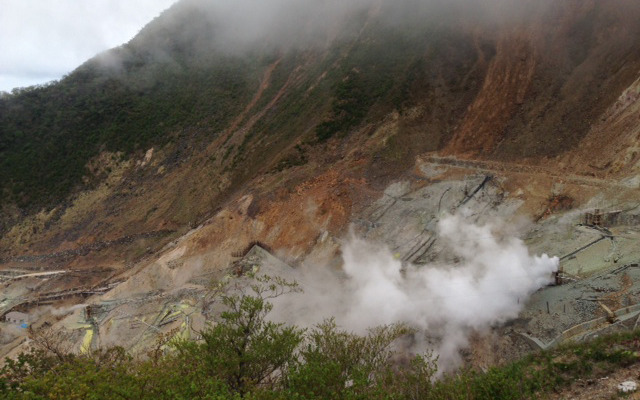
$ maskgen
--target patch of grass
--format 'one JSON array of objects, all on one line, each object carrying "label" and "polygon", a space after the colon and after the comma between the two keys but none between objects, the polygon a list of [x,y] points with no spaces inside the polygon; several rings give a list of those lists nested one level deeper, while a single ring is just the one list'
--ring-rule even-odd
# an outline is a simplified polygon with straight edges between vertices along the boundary
[{"label": "patch of grass", "polygon": [[[532,354],[508,365],[490,368],[486,373],[468,370],[447,378],[437,385],[442,385],[441,389],[456,387],[452,391],[460,390],[460,385],[468,389],[467,395],[474,399],[522,399],[543,397],[545,393],[557,392],[579,379],[594,379],[622,368],[626,368],[640,362],[640,357],[638,353],[640,340],[640,331],[603,336],[589,342],[565,345],[553,350]],[[448,397],[451,398],[470,398],[464,396]]]}]

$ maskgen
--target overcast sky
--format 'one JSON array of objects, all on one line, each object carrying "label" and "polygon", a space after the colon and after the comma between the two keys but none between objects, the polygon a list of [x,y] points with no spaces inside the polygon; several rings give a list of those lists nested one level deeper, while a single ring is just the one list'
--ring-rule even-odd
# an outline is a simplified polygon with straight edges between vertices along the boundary
[{"label": "overcast sky", "polygon": [[0,90],[9,92],[15,87],[23,87],[59,79],[96,54],[127,42],[145,25],[177,0],[0,0]]}]

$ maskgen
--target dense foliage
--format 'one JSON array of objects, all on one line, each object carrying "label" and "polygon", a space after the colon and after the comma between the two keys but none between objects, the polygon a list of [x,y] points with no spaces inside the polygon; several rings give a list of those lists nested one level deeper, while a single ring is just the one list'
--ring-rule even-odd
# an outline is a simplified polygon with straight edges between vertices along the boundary
[{"label": "dense foliage", "polygon": [[317,399],[512,399],[535,398],[562,388],[579,378],[595,377],[640,362],[637,352],[640,336],[638,332],[600,338],[590,343],[569,346],[532,355],[514,363],[482,372],[467,369],[434,381],[436,370],[434,359],[428,354],[410,357],[397,350],[397,339],[412,333],[409,328],[399,325],[378,327],[363,336],[340,330],[331,319],[309,330],[268,321],[267,316],[271,308],[269,299],[296,287],[279,280],[262,279],[247,290],[221,295],[222,310],[217,324],[204,330],[200,341],[174,340],[169,343],[172,350],[164,352],[160,344],[143,360],[136,360],[118,347],[81,355],[58,351],[50,344],[7,362],[0,372],[0,397],[7,399]]},{"label": "dense foliage", "polygon": [[253,87],[246,81],[252,67],[237,59],[229,58],[220,60],[206,68],[183,66],[176,70],[163,66],[120,72],[109,71],[94,63],[89,63],[58,83],[15,91],[14,95],[0,99],[0,192],[22,207],[60,200],[82,182],[81,178],[88,174],[85,168],[89,160],[103,150],[127,154],[175,139],[177,132],[206,120],[206,128],[201,129],[201,134],[216,134],[239,109]]}]

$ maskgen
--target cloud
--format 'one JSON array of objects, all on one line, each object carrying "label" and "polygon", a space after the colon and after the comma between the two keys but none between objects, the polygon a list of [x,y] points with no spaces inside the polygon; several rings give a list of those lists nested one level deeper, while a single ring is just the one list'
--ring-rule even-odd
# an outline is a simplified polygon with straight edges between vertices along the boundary
[{"label": "cloud", "polygon": [[100,52],[127,42],[147,23],[176,0],[0,0],[0,59],[0,90],[10,91],[14,87],[43,83],[68,73],[85,61]]},{"label": "cloud", "polygon": [[495,24],[518,23],[540,14],[552,0],[236,0],[232,1],[216,0],[181,0],[142,34],[133,45],[159,60],[171,59],[174,48],[186,49],[181,53],[204,55],[220,52],[243,53],[247,50],[270,50],[284,51],[294,48],[307,49],[312,46],[333,44],[336,39],[348,41],[366,31],[366,27],[391,28],[390,32],[418,30],[432,26],[454,31],[460,29],[473,31],[485,25],[491,32],[495,31]]},{"label": "cloud", "polygon": [[518,316],[526,300],[534,291],[551,283],[553,272],[557,271],[559,262],[558,257],[532,256],[522,241],[515,237],[498,234],[503,228],[498,224],[477,226],[466,221],[463,214],[444,217],[438,224],[439,240],[449,250],[448,258],[455,258],[459,261],[453,264],[437,263],[422,266],[404,265],[385,248],[353,236],[343,248],[344,276],[323,268],[307,267],[299,275],[305,292],[276,298],[274,318],[306,326],[321,322],[324,318],[334,317],[343,328],[360,333],[373,326],[403,322],[418,329],[417,342],[431,341],[440,357],[441,368],[459,365],[459,351],[468,345],[468,339],[473,332],[480,332]]},{"label": "cloud", "polygon": [[[261,40],[261,44],[282,47],[329,43],[339,31],[343,35],[357,35],[368,15],[383,15],[377,22],[403,26],[411,22],[464,25],[455,16],[463,9],[466,16],[478,20],[499,21],[513,19],[518,14],[533,14],[530,8],[551,0],[232,0],[0,0],[0,49],[0,90],[10,90],[14,85],[22,86],[43,82],[70,72],[85,61],[101,52],[129,41],[146,24],[174,3],[173,11],[157,21],[171,29],[151,29],[157,47],[151,51],[164,51],[167,41],[165,35],[179,37],[197,50],[207,51],[212,49],[232,51],[241,51]],[[203,16],[208,22],[202,24]]]}]

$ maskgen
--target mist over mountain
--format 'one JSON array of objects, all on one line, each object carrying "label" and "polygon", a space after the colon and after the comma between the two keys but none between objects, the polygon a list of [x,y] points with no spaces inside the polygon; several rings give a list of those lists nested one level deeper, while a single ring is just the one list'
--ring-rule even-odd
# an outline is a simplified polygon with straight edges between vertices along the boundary
[{"label": "mist over mountain", "polygon": [[[273,157],[284,143],[300,140],[314,130],[323,141],[337,132],[348,133],[395,110],[402,112],[422,103],[426,107],[421,120],[409,123],[422,126],[420,151],[446,148],[452,152],[480,150],[509,158],[555,156],[573,147],[588,132],[596,116],[613,102],[620,90],[635,79],[637,26],[631,22],[639,7],[635,3],[499,1],[337,1],[307,2],[284,0],[264,2],[245,0],[233,3],[181,0],[148,25],[130,43],[97,56],[57,83],[29,89],[0,100],[0,113],[2,165],[0,169],[3,202],[30,209],[53,205],[90,182],[101,181],[86,165],[103,150],[128,154],[173,141],[182,135],[207,141],[233,127],[234,116],[258,117],[231,155],[244,142],[243,150],[254,151],[256,136],[271,136],[279,145],[269,147]],[[274,100],[273,108],[264,115],[242,115],[269,69],[274,73],[262,101]],[[235,168],[245,155],[234,154]]]}]

